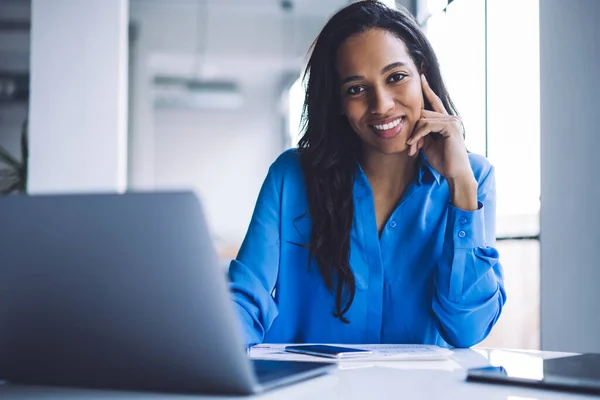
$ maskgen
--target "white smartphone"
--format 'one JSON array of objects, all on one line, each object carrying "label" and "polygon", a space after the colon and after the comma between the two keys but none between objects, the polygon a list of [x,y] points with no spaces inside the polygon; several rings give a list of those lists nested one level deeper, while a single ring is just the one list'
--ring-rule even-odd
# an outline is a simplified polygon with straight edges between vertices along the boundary
[{"label": "white smartphone", "polygon": [[360,349],[328,345],[292,345],[286,346],[284,350],[287,352],[311,355],[322,357],[340,359],[346,359],[366,357],[372,356],[373,352],[370,350]]}]

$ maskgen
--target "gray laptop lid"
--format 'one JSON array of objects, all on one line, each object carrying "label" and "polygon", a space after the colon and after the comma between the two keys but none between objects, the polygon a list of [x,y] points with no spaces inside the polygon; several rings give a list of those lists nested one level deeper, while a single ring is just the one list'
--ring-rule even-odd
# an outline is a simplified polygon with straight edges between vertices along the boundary
[{"label": "gray laptop lid", "polygon": [[224,269],[220,269],[197,198],[191,193],[149,193],[145,194],[48,196],[28,197],[15,196],[0,198],[0,379],[39,384],[194,392],[249,393],[257,386],[251,365],[245,354],[238,324],[229,296]]}]

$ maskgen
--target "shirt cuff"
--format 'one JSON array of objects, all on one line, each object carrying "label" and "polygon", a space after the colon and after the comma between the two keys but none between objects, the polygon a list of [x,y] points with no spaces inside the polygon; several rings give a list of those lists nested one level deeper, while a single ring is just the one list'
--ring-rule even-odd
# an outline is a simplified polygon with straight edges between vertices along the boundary
[{"label": "shirt cuff", "polygon": [[246,310],[238,303],[234,301],[235,306],[240,324],[240,328],[243,338],[246,349],[260,342],[260,340],[257,336],[256,331],[253,329],[254,325],[254,321]]},{"label": "shirt cuff", "polygon": [[478,209],[474,211],[467,211],[454,207],[451,203],[449,206],[448,220],[449,228],[447,232],[452,234],[453,243],[455,249],[467,249],[481,247],[485,247],[486,243],[484,217],[484,210],[483,203],[478,201]]}]

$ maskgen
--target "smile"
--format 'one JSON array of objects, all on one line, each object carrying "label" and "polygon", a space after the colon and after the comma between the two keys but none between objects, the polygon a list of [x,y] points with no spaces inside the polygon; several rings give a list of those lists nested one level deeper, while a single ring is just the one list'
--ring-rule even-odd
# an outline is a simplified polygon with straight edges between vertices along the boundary
[{"label": "smile", "polygon": [[394,138],[400,134],[403,129],[405,116],[402,116],[385,123],[381,124],[374,124],[370,125],[373,129],[374,133],[381,139],[390,139]]},{"label": "smile", "polygon": [[374,128],[380,131],[383,131],[391,129],[399,125],[402,121],[403,117],[401,117],[389,123],[380,125],[372,125]]}]

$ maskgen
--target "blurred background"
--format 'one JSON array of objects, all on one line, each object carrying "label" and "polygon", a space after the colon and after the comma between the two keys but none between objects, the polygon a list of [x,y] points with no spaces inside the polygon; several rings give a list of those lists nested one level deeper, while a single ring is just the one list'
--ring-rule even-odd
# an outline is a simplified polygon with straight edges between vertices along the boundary
[{"label": "blurred background", "polygon": [[[5,195],[25,191],[29,194],[139,190],[194,190],[203,202],[223,266],[235,256],[246,231],[260,186],[272,161],[284,150],[296,145],[304,91],[299,81],[308,49],[329,17],[351,0],[0,0],[0,162],[0,189]],[[415,16],[435,48],[448,88],[465,123],[468,150],[487,156],[497,168],[497,244],[505,271],[508,300],[498,326],[481,346],[576,351],[600,351],[597,286],[600,276],[593,251],[600,238],[597,204],[600,198],[593,162],[599,142],[592,116],[599,106],[597,99],[600,32],[592,17],[600,15],[600,0],[385,0],[390,7],[405,7]]]}]

